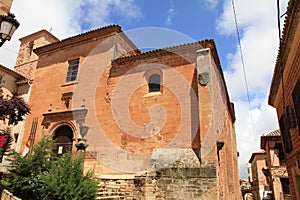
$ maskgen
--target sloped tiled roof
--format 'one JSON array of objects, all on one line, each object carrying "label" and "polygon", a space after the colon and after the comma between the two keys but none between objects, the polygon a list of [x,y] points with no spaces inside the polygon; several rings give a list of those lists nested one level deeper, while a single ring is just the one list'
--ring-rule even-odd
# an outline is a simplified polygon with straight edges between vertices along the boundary
[{"label": "sloped tiled roof", "polygon": [[248,162],[248,163],[252,163],[252,162],[257,155],[266,155],[265,151],[259,151],[261,152],[256,152],[252,153],[251,157]]},{"label": "sloped tiled roof", "polygon": [[27,78],[20,74],[15,71],[12,70],[0,64],[0,71],[4,71],[3,72],[8,74],[14,77],[15,78],[17,79],[15,80],[27,80]]},{"label": "sloped tiled roof", "polygon": [[269,141],[278,141],[282,140],[280,138],[281,134],[280,129],[278,129],[265,133],[261,136],[260,147],[262,149],[266,149],[266,142]]},{"label": "sloped tiled roof", "polygon": [[181,50],[190,50],[194,48],[198,50],[200,48],[210,48],[214,57],[216,63],[220,68],[220,63],[217,52],[214,40],[212,39],[207,39],[209,40],[204,40],[191,43],[182,44],[174,46],[157,49],[149,51],[134,55],[121,57],[116,59],[112,61],[112,64],[121,64],[127,62],[143,59],[156,56],[159,55],[171,54]]},{"label": "sloped tiled roof", "polygon": [[280,130],[278,129],[271,131],[263,134],[262,137],[269,137],[276,136],[280,136]]}]

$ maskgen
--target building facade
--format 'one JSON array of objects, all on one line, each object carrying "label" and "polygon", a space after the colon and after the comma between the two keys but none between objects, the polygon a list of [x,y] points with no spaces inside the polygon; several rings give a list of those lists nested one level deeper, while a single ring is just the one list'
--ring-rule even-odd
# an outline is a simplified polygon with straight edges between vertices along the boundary
[{"label": "building facade", "polygon": [[[69,150],[76,152],[75,145],[87,138],[88,145],[84,166],[86,170],[93,168],[101,181],[101,196],[124,196],[140,199],[150,198],[155,199],[240,199],[236,139],[234,125],[235,118],[233,105],[230,101],[227,91],[214,40],[208,40],[145,52],[141,52],[128,38],[117,25],[112,25],[59,41],[53,36],[45,31],[32,34],[21,39],[21,44],[15,70],[34,81],[30,98],[31,114],[27,117],[24,129],[23,146],[29,137],[32,143],[39,141],[43,134],[51,134],[56,143],[56,152],[58,156]],[[39,44],[37,40],[48,43],[35,49],[31,44]],[[89,127],[86,136],[79,130]],[[115,190],[115,184],[121,185]]]},{"label": "building facade", "polygon": [[291,199],[290,191],[289,186],[289,180],[287,171],[285,163],[285,156],[282,143],[281,141],[280,130],[276,130],[266,133],[261,136],[261,149],[265,150],[266,154],[266,168],[261,169],[266,177],[267,183],[271,190],[273,199]]},{"label": "building facade", "polygon": [[291,194],[293,199],[300,199],[300,127],[300,69],[299,65],[300,59],[300,23],[299,19],[300,7],[300,2],[296,0],[290,0],[288,6],[283,32],[278,55],[271,86],[269,97],[269,104],[275,108],[276,108],[279,124],[281,132],[281,136],[286,156],[286,166],[288,171]]}]

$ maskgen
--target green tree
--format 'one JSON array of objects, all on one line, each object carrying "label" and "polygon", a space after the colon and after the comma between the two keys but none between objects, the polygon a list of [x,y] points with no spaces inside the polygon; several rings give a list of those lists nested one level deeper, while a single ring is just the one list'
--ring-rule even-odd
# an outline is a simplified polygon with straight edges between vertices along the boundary
[{"label": "green tree", "polygon": [[93,174],[91,171],[84,175],[82,172],[82,166],[83,158],[72,159],[72,153],[67,153],[60,158],[51,163],[52,164],[51,168],[47,173],[43,173],[40,179],[43,187],[39,188],[39,192],[43,199],[52,200],[70,200],[68,199],[77,200],[82,200],[80,199],[88,200],[95,199],[97,190],[97,181],[93,178]]},{"label": "green tree", "polygon": [[13,150],[10,152],[8,160],[11,161],[8,167],[9,172],[7,176],[7,180],[9,185],[9,190],[15,195],[24,199],[39,199],[39,194],[37,190],[40,186],[39,175],[49,170],[51,166],[50,158],[53,157],[51,149],[54,143],[49,139],[45,137],[38,144],[34,146],[33,151],[34,153],[25,157],[18,153]]},{"label": "green tree", "polygon": [[33,199],[62,200],[90,200],[95,199],[97,190],[97,181],[93,176],[93,172],[91,171],[84,175],[82,171],[82,158],[73,158],[71,153],[58,157],[53,152],[54,143],[49,137],[45,137],[33,147],[33,153],[23,158],[18,152],[11,152],[10,159],[11,163],[9,166],[9,172],[7,178],[9,185],[9,190],[15,195],[25,200]]},{"label": "green tree", "polygon": [[4,83],[3,77],[4,76],[0,75],[0,120],[4,121],[8,120],[8,125],[15,125],[19,122],[24,120],[24,116],[30,113],[30,109],[28,105],[24,100],[18,93],[14,92],[13,92],[12,96],[7,95],[5,96],[4,97],[2,87]]},{"label": "green tree", "polygon": [[[4,123],[8,121],[8,125],[15,125],[19,122],[24,120],[24,116],[30,113],[30,109],[28,105],[24,100],[23,98],[19,96],[20,95],[15,92],[13,92],[12,96],[8,95],[4,96],[2,88],[4,84],[3,76],[0,73],[0,118]],[[0,150],[0,157],[1,162],[3,156],[10,147],[11,144],[13,140],[13,138],[10,133],[10,129],[8,128],[6,129],[0,130],[0,134],[8,134],[8,137],[7,142]]]}]

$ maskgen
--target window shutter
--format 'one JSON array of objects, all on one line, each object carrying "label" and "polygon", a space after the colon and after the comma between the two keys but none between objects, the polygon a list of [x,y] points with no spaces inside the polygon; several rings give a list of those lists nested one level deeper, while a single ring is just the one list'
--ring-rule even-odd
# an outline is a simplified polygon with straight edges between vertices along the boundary
[{"label": "window shutter", "polygon": [[291,152],[293,148],[291,138],[289,129],[291,128],[288,126],[289,122],[288,122],[286,113],[282,115],[279,121],[279,124],[282,136],[283,143],[286,154],[287,153]]},{"label": "window shutter", "polygon": [[294,109],[290,106],[286,106],[287,124],[288,122],[287,126],[290,128],[295,128],[297,125],[295,113]]}]

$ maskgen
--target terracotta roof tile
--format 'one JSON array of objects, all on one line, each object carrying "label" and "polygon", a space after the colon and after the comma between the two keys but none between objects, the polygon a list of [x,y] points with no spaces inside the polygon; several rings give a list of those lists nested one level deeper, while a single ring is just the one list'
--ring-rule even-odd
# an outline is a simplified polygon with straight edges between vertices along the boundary
[{"label": "terracotta roof tile", "polygon": [[174,46],[158,49],[153,50],[145,52],[142,52],[138,54],[129,56],[124,56],[113,60],[112,64],[119,64],[130,61],[138,60],[142,59],[156,56],[159,54],[163,55],[175,53],[178,51],[182,50],[186,50],[191,49],[194,47],[199,48],[199,47],[206,48],[210,48],[212,51],[213,56],[217,56],[215,59],[216,64],[220,66],[220,63],[217,54],[215,44],[213,39],[208,39],[210,40],[206,40],[190,43],[182,44]]},{"label": "terracotta roof tile", "polygon": [[99,35],[104,36],[113,32],[120,33],[122,32],[121,27],[118,25],[110,25],[97,29],[93,30],[83,33],[64,39],[60,41],[43,46],[36,49],[34,49],[34,52],[38,54],[53,50],[63,47],[78,43],[78,42],[98,36],[99,38]]},{"label": "terracotta roof tile", "polygon": [[278,136],[282,135],[280,134],[280,130],[278,129],[271,131],[263,134],[262,137],[267,137]]},{"label": "terracotta roof tile", "polygon": [[265,150],[266,149],[266,145],[267,141],[271,141],[271,140],[275,141],[279,141],[281,140],[280,137],[281,134],[280,129],[278,129],[262,134],[261,137],[260,144],[260,148]]}]

